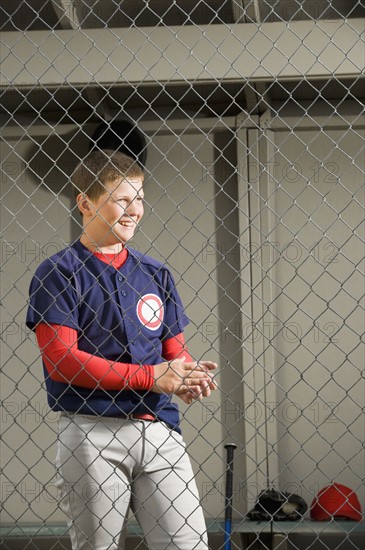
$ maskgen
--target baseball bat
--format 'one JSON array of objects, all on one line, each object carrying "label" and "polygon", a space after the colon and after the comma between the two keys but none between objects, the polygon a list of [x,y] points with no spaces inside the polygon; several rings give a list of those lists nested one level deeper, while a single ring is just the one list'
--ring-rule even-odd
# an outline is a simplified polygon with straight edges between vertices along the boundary
[{"label": "baseball bat", "polygon": [[224,550],[231,550],[232,521],[232,507],[233,485],[233,463],[234,451],[237,446],[233,443],[229,443],[225,445],[225,449],[227,450],[226,475],[225,507],[225,518],[224,529],[225,533],[224,542]]}]

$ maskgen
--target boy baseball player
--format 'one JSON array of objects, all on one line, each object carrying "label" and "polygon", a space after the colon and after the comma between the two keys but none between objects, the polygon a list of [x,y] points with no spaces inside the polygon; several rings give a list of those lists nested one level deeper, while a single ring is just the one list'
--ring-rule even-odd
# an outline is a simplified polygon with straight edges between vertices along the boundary
[{"label": "boy baseball player", "polygon": [[170,271],[159,262],[124,245],[132,238],[143,215],[143,171],[134,160],[118,151],[92,151],[77,168],[73,176],[77,205],[84,221],[81,238],[42,263],[31,281],[27,325],[35,332],[42,356],[49,406],[60,413],[57,456],[55,461],[61,506],[68,520],[73,550],[113,550],[119,548],[121,533],[130,506],[142,528],[150,550],[199,550],[208,548],[205,524],[192,469],[180,431],[178,408],[170,399],[174,394],[187,403],[207,396],[216,388],[211,373],[218,366],[210,361],[193,362],[185,346],[183,330],[188,321]]}]

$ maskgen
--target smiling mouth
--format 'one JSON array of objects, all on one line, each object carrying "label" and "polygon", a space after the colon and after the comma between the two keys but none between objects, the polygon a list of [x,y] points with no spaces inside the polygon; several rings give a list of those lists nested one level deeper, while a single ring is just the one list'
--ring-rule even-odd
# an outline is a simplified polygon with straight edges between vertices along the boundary
[{"label": "smiling mouth", "polygon": [[136,224],[137,223],[131,220],[121,220],[120,222],[119,220],[119,224],[123,226],[123,227],[127,227],[132,228],[130,227],[135,227]]}]

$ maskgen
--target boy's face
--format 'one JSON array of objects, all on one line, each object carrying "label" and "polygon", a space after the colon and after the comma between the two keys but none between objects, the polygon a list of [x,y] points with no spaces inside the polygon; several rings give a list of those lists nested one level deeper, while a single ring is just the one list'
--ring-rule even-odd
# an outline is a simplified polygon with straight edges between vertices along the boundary
[{"label": "boy's face", "polygon": [[94,200],[88,199],[89,207],[86,211],[82,210],[84,219],[84,227],[85,231],[94,241],[104,246],[109,246],[129,241],[134,235],[136,228],[144,213],[142,180],[138,178],[136,179],[120,179],[105,184],[106,191],[99,198]]}]

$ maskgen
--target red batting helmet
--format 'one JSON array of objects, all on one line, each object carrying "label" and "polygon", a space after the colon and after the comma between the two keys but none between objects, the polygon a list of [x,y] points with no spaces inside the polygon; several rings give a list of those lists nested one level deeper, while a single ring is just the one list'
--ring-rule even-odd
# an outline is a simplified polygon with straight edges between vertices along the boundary
[{"label": "red batting helmet", "polygon": [[347,487],[338,483],[334,483],[323,488],[314,499],[311,505],[310,515],[313,520],[323,521],[324,520],[329,520],[334,517],[348,519],[358,521],[362,521],[361,506],[357,496],[354,491]]}]

